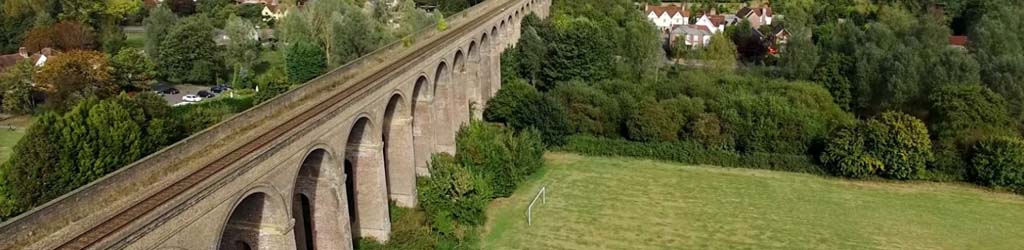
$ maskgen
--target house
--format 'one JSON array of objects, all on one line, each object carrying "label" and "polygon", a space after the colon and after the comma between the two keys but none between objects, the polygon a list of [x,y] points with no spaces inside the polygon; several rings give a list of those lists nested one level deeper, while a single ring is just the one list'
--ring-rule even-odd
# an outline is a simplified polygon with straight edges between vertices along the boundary
[{"label": "house", "polygon": [[667,31],[672,29],[672,27],[682,25],[688,25],[690,13],[683,7],[677,5],[670,4],[666,5],[646,5],[645,10],[648,19],[652,21],[660,30]]},{"label": "house", "polygon": [[753,28],[758,28],[762,25],[771,25],[773,18],[773,13],[769,5],[765,5],[764,7],[756,8],[744,7],[739,10],[736,15],[737,17],[748,20]]},{"label": "house", "polygon": [[703,15],[694,23],[697,25],[706,27],[712,34],[715,34],[724,31],[725,27],[727,23],[725,16],[719,15]]},{"label": "house", "polygon": [[[281,0],[237,0],[237,4],[261,4],[264,6],[261,13],[265,21],[273,20],[277,20],[284,17],[286,13],[280,1]],[[306,1],[298,1],[300,4]]]},{"label": "house", "polygon": [[699,25],[693,24],[695,25],[686,25],[676,26],[671,32],[671,36],[670,44],[674,45],[682,41],[687,46],[693,48],[706,46],[710,43],[710,39],[713,34],[706,26]]},{"label": "house", "polygon": [[54,49],[48,48],[44,48],[38,53],[30,55],[25,47],[21,47],[18,53],[4,55],[0,55],[0,72],[4,71],[8,68],[26,59],[31,60],[36,67],[40,67],[44,66],[48,59],[52,57],[56,54]]},{"label": "house", "polygon": [[790,34],[784,27],[785,26],[781,24],[773,25],[771,30],[772,32],[769,36],[769,54],[775,55],[779,53],[781,47],[785,45],[788,41]]}]

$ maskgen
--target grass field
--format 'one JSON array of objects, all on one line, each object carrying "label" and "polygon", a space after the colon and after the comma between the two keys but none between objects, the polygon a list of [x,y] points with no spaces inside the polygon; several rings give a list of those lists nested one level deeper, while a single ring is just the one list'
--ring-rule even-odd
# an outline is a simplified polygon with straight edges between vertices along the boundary
[{"label": "grass field", "polygon": [[139,49],[143,49],[145,45],[145,33],[139,32],[127,32],[126,35],[126,43],[127,47],[135,48]]},{"label": "grass field", "polygon": [[[1021,249],[1024,244],[1024,197],[989,191],[963,184],[911,183],[842,180],[811,175],[756,170],[687,166],[644,160],[621,158],[586,157],[561,153],[551,153],[546,156],[548,167],[532,180],[523,185],[512,197],[494,202],[488,212],[490,219],[482,239],[482,249],[873,249]],[[527,226],[525,215],[526,206],[542,185],[548,187],[547,203],[534,206],[534,225]]]},{"label": "grass field", "polygon": [[0,120],[0,163],[4,162],[8,159],[19,139],[24,136],[25,129],[32,124],[35,118],[28,116],[17,116]]}]

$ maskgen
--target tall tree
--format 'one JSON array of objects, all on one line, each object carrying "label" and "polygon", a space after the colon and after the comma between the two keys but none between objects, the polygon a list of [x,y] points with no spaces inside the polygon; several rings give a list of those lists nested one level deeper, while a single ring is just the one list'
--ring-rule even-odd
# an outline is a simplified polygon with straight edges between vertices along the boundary
[{"label": "tall tree", "polygon": [[287,48],[286,57],[287,78],[289,83],[296,84],[303,83],[320,75],[326,67],[325,57],[324,53],[318,46],[306,41],[299,41],[292,44]]},{"label": "tall tree", "polygon": [[168,5],[171,10],[175,13],[180,16],[187,16],[195,13],[196,9],[196,5],[195,0],[166,0],[164,4]]},{"label": "tall tree", "polygon": [[4,113],[21,114],[28,114],[34,109],[35,105],[31,95],[33,88],[33,83],[32,79],[37,69],[31,60],[23,60],[0,74],[0,94],[2,94],[2,109]]},{"label": "tall tree", "polygon": [[133,48],[126,48],[121,50],[111,58],[111,62],[117,82],[124,89],[138,89],[147,90],[151,88],[147,82],[155,76],[155,67],[150,59],[146,57],[141,50]]},{"label": "tall tree", "polygon": [[238,87],[250,87],[248,86],[239,86],[244,83],[241,79],[251,78],[253,73],[253,66],[259,57],[260,44],[259,44],[257,31],[254,25],[248,21],[237,16],[231,16],[228,21],[225,27],[225,31],[229,39],[224,52],[224,61],[233,69],[232,85]]},{"label": "tall tree", "polygon": [[706,64],[713,69],[731,71],[736,67],[737,59],[736,60],[737,54],[736,48],[732,41],[723,34],[725,33],[719,33],[711,37],[709,44],[704,54]]},{"label": "tall tree", "polygon": [[214,83],[219,65],[216,58],[217,47],[213,39],[213,28],[210,24],[208,19],[202,16],[194,16],[183,19],[171,29],[162,43],[159,50],[159,56],[156,61],[162,76],[173,82],[180,83]]},{"label": "tall tree", "polygon": [[89,0],[60,0],[60,4],[62,11],[58,16],[61,20],[70,20],[82,23],[87,23],[95,26],[99,24],[101,16],[107,7],[105,1]]},{"label": "tall tree", "polygon": [[151,10],[148,18],[145,19],[144,23],[146,32],[145,37],[145,53],[151,58],[155,58],[159,56],[160,46],[166,36],[177,21],[177,17],[165,4],[160,4]]},{"label": "tall tree", "polygon": [[339,66],[344,63],[366,55],[380,47],[387,39],[387,34],[384,30],[384,26],[371,17],[361,9],[344,3],[342,12],[336,13],[334,17],[342,16],[340,22],[333,26],[335,34],[345,34],[338,38],[336,46],[338,54],[338,58],[332,66]]},{"label": "tall tree", "polygon": [[117,93],[118,87],[113,80],[109,68],[107,57],[101,53],[92,51],[71,51],[49,60],[39,73],[35,75],[35,81],[37,86],[48,92],[48,104],[57,111],[65,111],[81,100],[91,98],[104,98],[112,96]]}]

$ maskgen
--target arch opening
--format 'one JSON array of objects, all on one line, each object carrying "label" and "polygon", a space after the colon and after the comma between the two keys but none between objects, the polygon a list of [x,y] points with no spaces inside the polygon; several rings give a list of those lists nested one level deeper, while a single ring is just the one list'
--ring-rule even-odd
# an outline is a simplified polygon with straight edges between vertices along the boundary
[{"label": "arch opening", "polygon": [[387,177],[387,187],[389,199],[395,201],[400,207],[415,207],[415,185],[414,146],[412,128],[412,118],[409,110],[406,106],[404,98],[399,94],[394,94],[390,99],[385,110],[383,132],[382,136],[384,144],[384,164]]},{"label": "arch opening", "polygon": [[353,125],[347,138],[347,143],[345,153],[345,169],[352,173],[346,176],[346,184],[353,187],[351,194],[354,204],[353,236],[370,238],[382,242],[387,241],[390,235],[390,223],[388,203],[387,182],[382,149],[382,141],[369,118],[364,116],[358,118]]},{"label": "arch opening", "polygon": [[420,76],[416,81],[413,89],[411,109],[412,111],[412,128],[414,148],[414,164],[417,175],[422,176],[429,175],[428,165],[429,167],[430,156],[433,152],[434,143],[430,132],[431,108],[430,92],[429,88],[430,84],[426,76]]},{"label": "arch opening", "polygon": [[433,100],[434,116],[437,118],[433,128],[435,142],[437,145],[436,151],[441,152],[445,152],[453,154],[455,150],[454,141],[454,135],[456,130],[452,128],[457,124],[453,120],[454,117],[451,111],[453,104],[453,99],[452,94],[454,88],[450,80],[451,72],[446,62],[440,62],[437,67],[434,76],[435,76],[434,89],[435,94]]},{"label": "arch opening", "polygon": [[246,196],[234,209],[229,216],[229,218],[221,234],[218,248],[226,250],[263,249],[274,249],[279,237],[282,237],[281,230],[275,229],[277,227],[284,227],[282,219],[274,215],[281,212],[281,205],[271,201],[266,193],[258,192]]},{"label": "arch opening", "polygon": [[350,187],[348,185],[340,187],[343,174],[333,162],[328,151],[324,149],[315,149],[305,156],[299,168],[292,194],[292,216],[295,221],[294,232],[294,241],[297,250],[328,248],[332,246],[351,244],[353,238],[349,229],[349,221],[343,218],[350,217],[351,209],[338,206],[345,197],[338,197],[338,189]]}]

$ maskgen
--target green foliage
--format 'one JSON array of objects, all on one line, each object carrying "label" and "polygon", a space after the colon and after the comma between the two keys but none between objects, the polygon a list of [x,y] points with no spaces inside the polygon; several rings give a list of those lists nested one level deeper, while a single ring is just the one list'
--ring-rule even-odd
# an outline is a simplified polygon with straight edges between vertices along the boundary
[{"label": "green foliage", "polygon": [[0,93],[2,93],[2,109],[5,113],[18,114],[29,114],[36,107],[31,95],[33,90],[33,80],[36,68],[30,60],[24,60],[8,68],[4,72],[0,73]]},{"label": "green foliage", "polygon": [[[271,69],[258,77],[256,81],[259,90],[256,94],[253,101],[255,105],[271,99],[287,91],[289,87],[289,83],[284,71],[281,67],[272,67]],[[316,62],[322,63],[322,60],[317,60]]]},{"label": "green foliage", "polygon": [[154,64],[144,55],[142,50],[131,48],[124,48],[111,57],[111,66],[113,66],[114,74],[116,80],[122,89],[136,89],[147,90],[151,87],[148,83],[154,76],[156,72]]},{"label": "green foliage", "polygon": [[49,106],[56,111],[61,112],[71,109],[81,100],[92,98],[108,98],[118,93],[118,86],[112,77],[106,55],[92,51],[72,51],[48,60],[46,64],[40,71],[36,73],[34,79],[37,86],[48,91],[47,101]]},{"label": "green foliage", "polygon": [[14,207],[0,209],[0,211],[16,211],[3,217],[9,216],[45,202],[108,174],[178,139],[173,120],[163,118],[171,111],[160,97],[147,93],[131,97],[125,95],[102,101],[87,98],[65,114],[44,113],[29,129],[25,137],[18,142],[14,155],[4,166],[0,174],[4,179],[1,189]]},{"label": "green foliage", "polygon": [[254,98],[222,98],[211,101],[208,101],[197,104],[187,105],[176,107],[172,110],[171,115],[173,118],[180,122],[180,133],[187,136],[201,131],[235,114],[248,109],[254,106]]},{"label": "green foliage", "polygon": [[286,56],[287,74],[289,82],[296,84],[304,83],[320,75],[326,66],[323,51],[315,45],[307,42],[300,41],[293,44],[287,49]]},{"label": "green foliage", "polygon": [[979,184],[994,187],[1008,189],[1020,193],[1024,193],[1024,142],[1020,138],[1012,137],[994,137],[979,141],[973,148],[970,161],[970,173],[973,180]]},{"label": "green foliage", "polygon": [[576,133],[579,133],[606,136],[618,136],[620,125],[624,118],[618,101],[602,91],[579,82],[572,82],[558,85],[550,94],[567,110],[569,127]]},{"label": "green foliage", "polygon": [[544,147],[541,142],[539,133],[534,130],[527,130],[522,132],[517,136],[511,131],[489,124],[474,121],[468,126],[460,130],[457,139],[457,144],[456,158],[462,165],[471,168],[476,173],[481,173],[491,186],[495,197],[508,197],[524,179],[540,168]]},{"label": "green foliage", "polygon": [[1020,14],[1024,9],[1024,3],[1016,2],[1012,3],[993,3],[992,11],[978,15],[979,19],[970,31],[970,46],[978,62],[984,62],[980,65],[981,78],[988,87],[997,93],[1003,95],[1010,105],[1013,117],[1018,120],[1024,117],[1024,85],[1019,84],[1024,81],[1024,38],[1024,18]]},{"label": "green foliage", "polygon": [[923,122],[911,116],[897,112],[886,112],[853,128],[845,128],[838,131],[830,138],[829,142],[821,156],[822,162],[836,174],[849,177],[864,177],[877,174],[883,177],[902,180],[919,178],[925,169],[925,164],[932,160],[931,141]]},{"label": "green foliage", "polygon": [[177,21],[177,17],[165,4],[161,4],[151,10],[149,15],[144,22],[146,32],[145,35],[145,54],[151,58],[156,58],[160,56],[161,43],[165,40],[166,37]]},{"label": "green foliage", "polygon": [[707,66],[716,71],[731,71],[737,66],[737,50],[735,44],[727,37],[722,33],[713,35],[710,40],[708,46],[703,54]]},{"label": "green foliage", "polygon": [[928,126],[935,143],[936,161],[934,165],[938,170],[956,178],[965,178],[966,153],[980,139],[993,136],[1007,136],[1014,135],[1014,123],[1009,114],[1008,106],[1002,97],[982,85],[952,85],[937,89],[929,98],[930,104]]},{"label": "green foliage", "polygon": [[431,161],[430,178],[422,178],[417,181],[417,189],[420,204],[429,216],[433,231],[445,238],[453,238],[460,239],[471,232],[472,226],[482,225],[485,220],[485,209],[492,196],[490,186],[482,174],[475,173],[469,168],[463,166],[452,156],[443,154],[434,156]]},{"label": "green foliage", "polygon": [[237,16],[230,16],[225,27],[225,33],[229,39],[223,52],[224,61],[233,70],[232,85],[236,88],[247,88],[252,87],[245,79],[250,79],[253,77],[255,64],[259,58],[260,44],[258,40],[256,26],[248,21]]},{"label": "green foliage", "polygon": [[668,102],[658,102],[650,98],[641,101],[637,109],[630,116],[626,121],[626,125],[628,132],[628,136],[631,140],[645,142],[664,142],[677,140],[683,124],[684,124],[682,115]]},{"label": "green foliage", "polygon": [[571,131],[569,126],[565,109],[554,99],[539,92],[533,87],[520,80],[505,84],[495,97],[490,100],[484,111],[484,118],[488,121],[503,123],[519,131],[531,128],[538,129],[546,145],[560,145],[564,143],[565,138]]},{"label": "green foliage", "polygon": [[594,81],[605,79],[609,77],[613,67],[613,51],[614,46],[600,25],[595,21],[582,17],[563,17],[557,16],[552,19],[551,29],[540,32],[547,34],[547,57],[543,64],[541,76],[545,83],[552,84],[557,82],[573,80]]},{"label": "green foliage", "polygon": [[217,48],[213,38],[213,29],[207,18],[200,16],[184,18],[171,29],[160,45],[159,54],[156,61],[162,76],[175,83],[215,83],[219,64],[216,56]]}]

